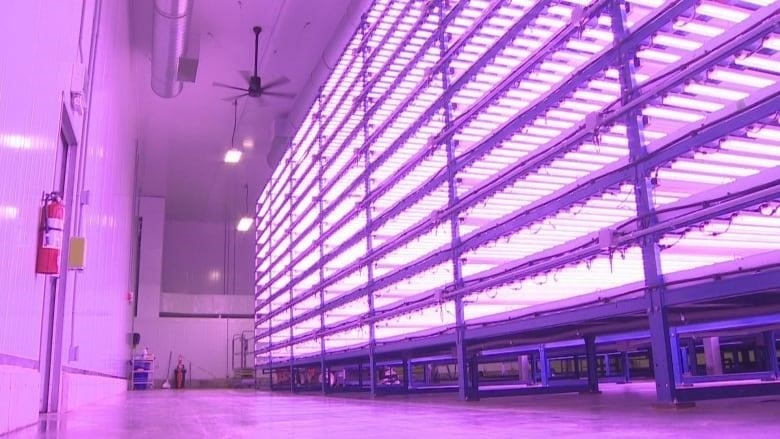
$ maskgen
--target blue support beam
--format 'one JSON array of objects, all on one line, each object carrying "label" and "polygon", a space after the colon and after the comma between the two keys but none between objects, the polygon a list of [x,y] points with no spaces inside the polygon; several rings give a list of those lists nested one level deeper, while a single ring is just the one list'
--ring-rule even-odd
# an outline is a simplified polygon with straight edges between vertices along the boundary
[{"label": "blue support beam", "polygon": [[[693,376],[697,375],[697,356],[695,340],[692,338],[690,338],[685,348],[685,353],[686,359],[683,363],[682,371],[684,376]],[[679,337],[679,331],[678,334]]]},{"label": "blue support beam", "polygon": [[550,377],[550,372],[549,363],[545,346],[541,344],[538,351],[539,355],[539,364],[540,382],[543,387],[549,387],[550,383],[549,381]]},{"label": "blue support beam", "polygon": [[752,397],[772,395],[776,395],[780,394],[780,382],[774,382],[770,383],[762,383],[740,384],[725,386],[709,386],[682,388],[677,390],[677,399],[679,403],[691,403],[696,401],[716,399],[733,398]]},{"label": "blue support beam", "polygon": [[470,401],[479,401],[480,397],[479,381],[480,377],[479,372],[479,365],[478,356],[474,354],[468,357],[468,362],[466,370],[467,374],[467,378],[465,382],[466,387],[465,398],[462,397],[463,400]]},{"label": "blue support beam", "polygon": [[767,330],[762,333],[765,349],[766,361],[767,363],[766,368],[770,375],[770,379],[777,380],[780,374],[780,369],[778,368],[777,332],[773,330]]},{"label": "blue support beam", "polygon": [[[596,344],[596,337],[593,335],[587,335],[584,337],[585,343],[585,349],[587,368],[587,393],[594,393],[592,394],[600,393],[598,383],[597,357]],[[605,360],[607,369],[609,361],[607,357]],[[606,376],[609,376],[608,371]]]},{"label": "blue support beam", "polygon": [[[268,346],[267,347],[269,375],[269,387],[272,392],[274,390],[274,386],[273,379],[274,381],[273,358],[273,350],[269,348],[274,344],[272,342],[273,338],[273,327],[272,320],[269,318],[267,321],[268,326],[267,339]],[[273,203],[269,207],[268,212],[269,218],[273,218]],[[273,303],[268,301],[268,309],[269,315],[273,310]],[[269,295],[273,293],[273,292],[269,283]],[[269,220],[269,225],[271,224],[271,220]],[[272,184],[270,180],[268,184]],[[270,251],[269,254],[270,257]]]},{"label": "blue support beam", "polygon": [[[641,240],[641,250],[646,291],[647,311],[650,329],[654,375],[658,402],[663,403],[674,403],[676,399],[676,386],[673,351],[677,346],[670,343],[669,327],[665,301],[665,285],[660,260],[660,250],[657,236],[648,235]],[[635,167],[635,174],[633,182],[637,214],[643,228],[654,226],[658,224],[653,199],[653,188],[650,182],[652,168],[643,164],[648,154],[643,132],[642,114],[636,110],[626,114],[626,124],[630,162],[640,164]],[[620,53],[617,60],[621,87],[621,103],[625,105],[633,100],[638,93],[634,65],[636,51],[633,47]],[[611,7],[612,30],[618,43],[628,39],[629,33],[626,12],[627,4],[621,0],[613,0]]]},{"label": "blue support beam", "polygon": [[[329,384],[328,373],[325,360],[326,348],[325,337],[320,334],[320,366],[321,388],[323,395],[329,392]],[[317,152],[314,162],[318,164],[316,181],[319,189],[320,194],[323,186],[323,160],[321,153],[323,149],[322,139],[319,135],[316,140]],[[318,131],[321,132],[322,124],[323,96],[321,87],[317,102],[318,105],[317,118]],[[320,309],[324,309],[325,299],[325,289],[319,289]],[[316,201],[319,214],[322,215],[323,209],[323,198],[318,196]],[[325,313],[321,312],[319,316],[320,324],[320,331],[325,330]],[[324,280],[324,265],[319,265],[318,272],[320,283]],[[324,245],[321,241],[318,246],[317,245],[320,259],[324,256]],[[324,224],[321,220],[318,224],[319,237],[324,233]]]},{"label": "blue support beam", "polygon": [[479,393],[482,397],[522,396],[560,394],[565,393],[582,393],[587,391],[586,384],[570,383],[541,387],[521,387],[498,389],[495,388],[481,389]]},{"label": "blue support beam", "polygon": [[[469,363],[467,357],[465,337],[466,330],[465,313],[465,306],[461,297],[455,299],[455,344],[457,363],[459,394],[461,400],[470,399],[469,379]],[[452,123],[452,105],[448,91],[452,89],[449,74],[450,67],[449,58],[444,56],[447,52],[448,35],[441,33],[439,38],[440,62],[438,66],[441,72],[442,80],[442,88],[445,92],[445,98],[443,115],[445,127]],[[460,239],[459,223],[457,213],[453,212],[449,217],[452,247],[451,258],[453,270],[453,284],[459,287],[463,287],[462,265],[458,246]],[[454,151],[456,146],[455,141],[450,137],[442,140],[446,150],[447,164],[448,205],[453,205],[457,203],[457,188]],[[449,4],[449,0],[439,0],[438,7],[440,24],[444,22],[445,10]],[[490,17],[486,13],[484,17]],[[462,39],[457,43],[463,43]],[[457,51],[455,46],[453,52]]]},{"label": "blue support beam", "polygon": [[402,386],[406,391],[410,391],[412,380],[412,368],[411,364],[408,359],[404,359],[402,366],[403,372]]},{"label": "blue support beam", "polygon": [[630,357],[628,352],[624,352],[623,355],[623,363],[624,383],[630,383],[631,381],[631,364]]},{"label": "blue support beam", "polygon": [[[364,142],[369,134],[369,107],[368,92],[372,86],[367,68],[370,58],[368,52],[368,48],[363,46],[362,92],[357,100],[363,104],[361,110],[363,115],[361,125]],[[377,378],[376,374],[377,368],[375,352],[376,339],[375,330],[375,324],[372,320],[368,323],[369,337],[368,343],[369,357],[369,393],[371,398],[376,397]],[[374,317],[374,293],[372,287],[374,279],[374,264],[370,262],[367,266],[367,295],[368,317]],[[365,232],[366,254],[370,254],[373,250],[373,243],[372,234],[367,232],[371,230],[372,214],[371,206],[367,204],[364,209],[366,220]],[[370,172],[363,172],[364,197],[371,193],[371,176]],[[368,169],[371,159],[369,150],[365,149],[362,157],[364,169]],[[364,30],[368,32],[368,24],[364,21],[361,26]],[[322,246],[322,235],[318,239]],[[359,376],[362,382],[362,370]],[[388,32],[387,37],[393,32]],[[343,143],[348,145],[348,140]],[[376,78],[381,77],[377,73]],[[320,216],[323,221],[324,216]],[[407,7],[411,6],[411,2]]]},{"label": "blue support beam", "polygon": [[[293,211],[290,207],[288,214],[288,238],[289,244],[288,251],[289,258],[288,273],[290,280],[289,287],[289,301],[294,300],[294,296],[293,281],[295,276],[293,269],[293,235],[292,231],[293,225]],[[295,367],[294,346],[290,344],[289,348],[290,356],[290,388],[291,392],[296,392],[296,385],[297,371]],[[290,155],[289,162],[291,170],[288,176],[288,183],[287,181],[290,202],[292,202],[294,186],[293,188],[294,172],[299,164],[293,162],[293,157],[295,152],[293,148]],[[295,340],[294,325],[290,324],[289,333],[289,339],[291,343]],[[294,316],[292,307],[288,308],[289,314],[289,321],[292,322]]]}]

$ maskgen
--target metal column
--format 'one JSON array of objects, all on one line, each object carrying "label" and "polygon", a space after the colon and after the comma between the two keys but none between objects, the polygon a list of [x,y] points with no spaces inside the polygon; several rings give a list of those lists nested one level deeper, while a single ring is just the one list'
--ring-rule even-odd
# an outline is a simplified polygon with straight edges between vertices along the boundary
[{"label": "metal column", "polygon": [[[269,382],[269,390],[273,391],[274,389],[273,351],[272,346],[273,335],[272,331],[273,331],[272,319],[270,318],[271,312],[273,309],[273,302],[269,300],[268,305],[268,349],[268,360]],[[272,227],[273,215],[273,203],[270,203],[267,214],[269,218],[269,227]],[[271,288],[272,284],[269,284],[269,298],[272,294],[272,290]],[[273,179],[269,179],[267,185],[273,185]],[[269,251],[268,256],[270,259],[270,245],[269,243]],[[272,238],[269,234],[269,240]],[[271,269],[269,264],[269,270]]]},{"label": "metal column", "polygon": [[598,377],[597,362],[596,349],[595,336],[591,335],[588,335],[584,337],[585,342],[587,369],[587,378],[588,384],[587,389],[587,393],[600,393],[598,383]]},{"label": "metal column", "polygon": [[480,399],[479,392],[479,380],[478,355],[471,355],[468,360],[468,370],[469,374],[467,394],[468,396],[467,401],[477,401]]},{"label": "metal column", "polygon": [[[288,225],[289,229],[287,231],[290,243],[289,254],[289,274],[290,278],[289,289],[289,299],[291,303],[294,299],[294,287],[293,283],[295,276],[293,268],[293,257],[294,253],[293,248],[294,242],[292,229],[293,221],[293,193],[294,189],[293,184],[293,176],[295,172],[295,165],[293,162],[294,151],[295,145],[290,144],[290,158],[288,159],[289,173],[287,185],[289,190],[288,199],[290,205],[288,215]],[[290,388],[291,392],[295,392],[295,388],[297,373],[296,373],[294,357],[294,345],[289,345],[290,359]],[[293,307],[290,307],[289,312],[290,320],[291,324],[289,330],[289,335],[291,343],[295,339],[294,334],[294,326],[292,322],[294,318]]]},{"label": "metal column", "polygon": [[[369,337],[368,347],[369,363],[370,395],[373,399],[376,395],[376,387],[377,383],[375,350],[376,346],[375,325],[373,321],[374,313],[374,301],[373,284],[374,280],[373,261],[368,261],[367,266],[367,289]],[[361,121],[363,138],[363,142],[366,142],[369,136],[369,121],[368,117],[369,105],[368,91],[369,75],[367,67],[369,52],[368,44],[363,44],[361,49],[362,63],[361,71],[362,89],[360,96],[362,96],[361,109],[363,113],[363,117]],[[371,189],[371,175],[369,171],[371,156],[371,149],[364,144],[364,153],[362,158],[364,165],[364,199],[368,199]],[[366,244],[366,255],[373,254],[371,202],[364,205],[366,218],[365,236]],[[369,26],[365,14],[361,20],[361,32],[365,41]]]},{"label": "metal column", "polygon": [[778,368],[776,333],[775,331],[770,330],[763,333],[763,334],[767,358],[767,369],[770,373],[772,379],[777,379],[780,372]]},{"label": "metal column", "polygon": [[673,375],[672,375],[675,385],[681,385],[683,381],[683,368],[682,366],[683,362],[682,353],[679,342],[679,336],[676,329],[671,329],[669,334],[670,356],[670,360],[672,365]]},{"label": "metal column", "polygon": [[631,364],[630,358],[628,352],[623,353],[623,363],[624,383],[630,383],[631,381],[631,372],[630,374]]},{"label": "metal column", "polygon": [[546,353],[546,349],[544,345],[540,345],[539,350],[539,365],[541,386],[545,387],[549,386],[549,364]]},{"label": "metal column", "polygon": [[[658,237],[654,235],[646,235],[641,241],[644,277],[646,289],[647,311],[651,336],[651,340],[654,376],[656,381],[657,399],[659,403],[672,403],[676,402],[674,373],[668,323],[665,305],[665,291],[658,244]],[[654,226],[657,222],[652,195],[652,185],[650,181],[650,170],[645,166],[637,166],[633,184],[640,227],[645,228]],[[638,93],[636,82],[634,65],[636,49],[631,49],[619,51],[617,63],[619,69],[621,89],[621,103],[631,102]],[[630,161],[637,162],[648,154],[643,136],[643,125],[641,113],[635,109],[626,115],[626,122]],[[621,44],[629,34],[626,18],[625,4],[623,0],[613,0],[611,5],[612,27],[616,40],[616,44]]]},{"label": "metal column", "polygon": [[691,337],[688,342],[687,347],[687,373],[691,376],[697,375],[697,356],[695,339]]},{"label": "metal column", "polygon": [[[323,106],[323,89],[321,86],[319,92],[317,99],[318,111],[316,115],[318,125],[316,142],[317,146],[317,152],[314,158],[318,163],[317,172],[317,184],[318,190],[317,194],[318,218],[318,238],[319,243],[318,247],[320,260],[324,259],[324,243],[321,239],[324,232],[324,222],[321,220],[324,207],[322,195],[323,183],[323,166],[324,168],[322,133],[323,129],[322,116]],[[321,389],[323,394],[329,393],[329,374],[325,362],[325,356],[326,350],[325,341],[325,337],[321,335],[320,342],[320,347]],[[325,314],[324,310],[325,298],[325,291],[323,287],[319,292],[320,300],[320,331],[325,331]],[[324,265],[320,264],[318,268],[319,276],[319,284],[321,285],[324,280]]]},{"label": "metal column", "polygon": [[411,369],[412,369],[410,361],[408,359],[404,359],[402,369],[403,367],[403,379],[402,384],[404,391],[408,392],[410,388],[411,378]]},{"label": "metal column", "polygon": [[[459,395],[460,400],[470,400],[472,396],[469,384],[469,366],[470,360],[467,356],[465,340],[465,320],[463,297],[459,296],[454,299],[455,309],[456,352]],[[463,288],[462,271],[462,264],[458,248],[461,242],[459,228],[458,212],[453,210],[449,217],[451,228],[451,256],[453,268],[453,282],[455,289]],[[447,159],[448,200],[450,206],[456,205],[458,200],[456,181],[454,149],[457,143],[449,135],[443,142],[446,149]],[[449,69],[449,59],[441,65],[442,85],[443,90],[448,90],[450,86]],[[449,98],[444,104],[443,115],[445,128],[451,125],[452,119],[452,104]],[[440,57],[447,52],[448,35],[443,31],[439,36]],[[437,6],[439,21],[443,22],[445,15],[445,10],[449,4],[449,0],[441,0]]]}]

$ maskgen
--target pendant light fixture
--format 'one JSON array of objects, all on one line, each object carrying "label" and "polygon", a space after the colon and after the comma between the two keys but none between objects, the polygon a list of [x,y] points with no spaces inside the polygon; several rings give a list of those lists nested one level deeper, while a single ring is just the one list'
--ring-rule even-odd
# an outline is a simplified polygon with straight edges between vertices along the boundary
[{"label": "pendant light fixture", "polygon": [[249,197],[248,190],[248,184],[244,184],[245,196],[245,205],[244,214],[239,220],[237,224],[237,230],[241,232],[245,232],[249,231],[253,224],[253,218],[249,215],[248,202]]},{"label": "pendant light fixture", "polygon": [[233,104],[234,108],[234,122],[232,134],[231,139],[231,145],[230,149],[226,152],[224,158],[224,162],[230,164],[235,164],[239,162],[242,155],[242,151],[235,146],[235,137],[237,122],[237,106],[238,100],[234,100]]}]

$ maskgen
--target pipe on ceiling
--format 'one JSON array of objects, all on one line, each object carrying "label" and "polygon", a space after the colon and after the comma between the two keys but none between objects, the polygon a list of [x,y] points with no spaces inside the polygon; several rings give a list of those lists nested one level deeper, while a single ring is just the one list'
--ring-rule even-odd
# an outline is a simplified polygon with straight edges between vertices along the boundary
[{"label": "pipe on ceiling", "polygon": [[151,85],[153,90],[159,97],[170,98],[177,96],[182,91],[182,83],[178,78],[179,62],[185,51],[192,7],[192,0],[154,0],[154,11],[153,34],[151,68],[152,66]]}]

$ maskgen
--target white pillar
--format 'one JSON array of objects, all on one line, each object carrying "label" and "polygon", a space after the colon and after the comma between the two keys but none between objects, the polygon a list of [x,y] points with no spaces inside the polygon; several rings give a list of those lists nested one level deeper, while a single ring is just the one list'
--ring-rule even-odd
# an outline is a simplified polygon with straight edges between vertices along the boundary
[{"label": "white pillar", "polygon": [[520,382],[526,384],[531,384],[531,370],[530,363],[528,355],[522,355],[518,357],[519,370],[519,374]]},{"label": "white pillar", "polygon": [[705,355],[706,369],[707,375],[719,375],[723,374],[723,370],[719,340],[719,337],[707,337],[703,339],[703,343]]}]

